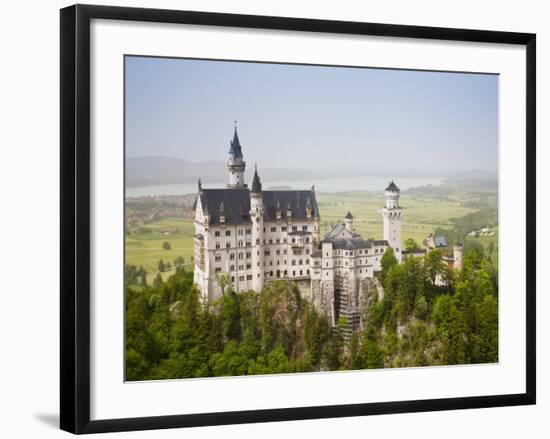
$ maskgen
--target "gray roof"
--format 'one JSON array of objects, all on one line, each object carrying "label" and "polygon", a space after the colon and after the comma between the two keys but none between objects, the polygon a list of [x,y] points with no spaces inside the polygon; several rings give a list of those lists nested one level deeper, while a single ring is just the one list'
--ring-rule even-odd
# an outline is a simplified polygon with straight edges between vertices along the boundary
[{"label": "gray roof", "polygon": [[353,219],[353,217],[350,211],[348,211],[345,217],[345,219]]},{"label": "gray roof", "polygon": [[232,141],[230,141],[230,145],[229,154],[233,154],[236,158],[243,158],[243,155],[240,143],[238,136],[236,127],[235,126],[234,136]]},{"label": "gray roof", "polygon": [[446,236],[437,236],[434,238],[435,246],[438,247],[447,247],[448,245],[447,241],[445,237]]},{"label": "gray roof", "polygon": [[399,192],[400,190],[395,184],[392,179],[387,188],[385,189],[386,191]]},{"label": "gray roof", "polygon": [[[247,188],[235,188],[231,189],[202,189],[198,196],[204,209],[210,216],[210,224],[219,224],[220,208],[223,203],[223,206],[226,224],[231,224],[250,223],[250,190]],[[318,207],[314,191],[308,190],[288,190],[286,191],[262,191],[262,197],[265,211],[264,216],[264,220],[269,221],[276,221],[277,205],[282,206],[290,206],[281,210],[281,220],[287,220],[287,209],[290,208],[292,219],[307,219],[306,207],[309,199],[312,218],[319,218]]]}]

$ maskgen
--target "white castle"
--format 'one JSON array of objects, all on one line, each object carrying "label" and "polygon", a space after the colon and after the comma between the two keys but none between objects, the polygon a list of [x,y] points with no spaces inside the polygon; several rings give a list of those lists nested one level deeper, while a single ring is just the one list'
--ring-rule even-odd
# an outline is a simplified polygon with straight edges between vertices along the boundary
[{"label": "white castle", "polygon": [[260,291],[266,283],[280,279],[296,281],[302,295],[309,298],[319,310],[326,312],[335,326],[340,317],[347,317],[353,327],[357,327],[360,316],[361,291],[374,281],[374,272],[380,270],[381,258],[388,246],[392,247],[398,260],[402,258],[401,239],[401,224],[403,211],[399,204],[400,189],[392,181],[385,191],[385,206],[379,210],[383,218],[384,240],[364,239],[354,231],[352,214],[348,211],[343,224],[336,224],[328,234],[320,239],[320,216],[314,187],[308,190],[264,190],[256,168],[250,189],[244,182],[245,163],[236,127],[230,144],[228,165],[229,181],[226,188],[214,189],[203,188],[200,179],[194,209],[195,238],[194,243],[194,281],[200,290],[205,301],[211,302],[223,295],[216,279],[217,273],[227,273],[236,292],[251,290]]}]

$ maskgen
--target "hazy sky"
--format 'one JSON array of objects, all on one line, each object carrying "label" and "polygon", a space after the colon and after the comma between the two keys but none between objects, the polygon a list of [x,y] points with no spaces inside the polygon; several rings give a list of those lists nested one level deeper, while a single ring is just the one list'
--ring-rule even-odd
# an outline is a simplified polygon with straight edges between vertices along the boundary
[{"label": "hazy sky", "polygon": [[126,150],[128,156],[172,156],[194,161],[225,160],[236,119],[245,160],[263,167],[311,168],[362,171],[424,172],[440,169],[450,172],[475,169],[496,170],[498,149],[498,76],[492,75],[270,64],[156,58],[126,57]]}]

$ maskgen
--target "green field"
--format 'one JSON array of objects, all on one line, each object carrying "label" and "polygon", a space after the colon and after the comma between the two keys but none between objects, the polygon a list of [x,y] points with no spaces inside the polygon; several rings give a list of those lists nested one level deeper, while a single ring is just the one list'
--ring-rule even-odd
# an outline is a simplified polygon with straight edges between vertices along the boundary
[{"label": "green field", "polygon": [[[191,257],[193,254],[193,237],[195,233],[193,224],[191,220],[187,218],[170,218],[147,224],[147,228],[152,232],[148,233],[131,234],[126,236],[126,264],[138,266],[142,266],[148,271],[148,282],[152,281],[151,277],[155,275],[158,269],[158,263],[161,258],[165,262],[173,263],[174,259],[180,256],[184,258],[186,264],[191,263]],[[163,250],[162,245],[165,241],[170,243],[172,249],[168,250]],[[168,234],[161,233],[165,230]]]},{"label": "green field", "polygon": [[[148,273],[148,282],[157,274],[159,259],[173,264],[174,259],[179,256],[185,258],[185,263],[190,265],[193,252],[194,227],[191,219],[182,217],[165,219],[147,224],[147,233],[133,233],[126,236],[126,264],[144,267]],[[464,193],[451,197],[436,197],[426,194],[405,194],[401,196],[400,203],[404,210],[402,229],[402,242],[411,237],[420,243],[438,227],[451,228],[450,218],[459,217],[476,211],[476,209],[464,206]],[[335,222],[341,222],[348,210],[354,215],[354,228],[366,238],[383,239],[382,220],[377,210],[384,205],[384,195],[366,192],[345,192],[347,193],[329,194],[321,193],[317,194],[319,208],[321,216],[321,230],[323,235]],[[487,248],[490,241],[495,241],[495,249],[498,234],[493,236],[476,238]],[[162,245],[166,240],[171,246],[171,250],[163,250]],[[168,276],[169,272],[162,275]]]}]

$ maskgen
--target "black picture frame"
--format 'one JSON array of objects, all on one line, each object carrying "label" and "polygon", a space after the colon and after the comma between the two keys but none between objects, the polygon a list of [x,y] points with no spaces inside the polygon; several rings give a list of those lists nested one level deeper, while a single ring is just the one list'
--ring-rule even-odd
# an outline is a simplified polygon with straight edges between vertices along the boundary
[{"label": "black picture frame", "polygon": [[[200,12],[86,5],[75,5],[60,10],[60,73],[61,223],[60,356],[60,428],[77,434],[151,429],[297,420],[331,417],[340,417],[536,404],[536,314],[536,173],[536,34],[352,22]],[[526,392],[517,394],[322,406],[215,413],[188,414],[120,419],[90,420],[90,413],[90,109],[90,23],[91,19],[122,20],[297,31],[478,42],[522,45],[526,47],[526,190],[526,350]]]}]

